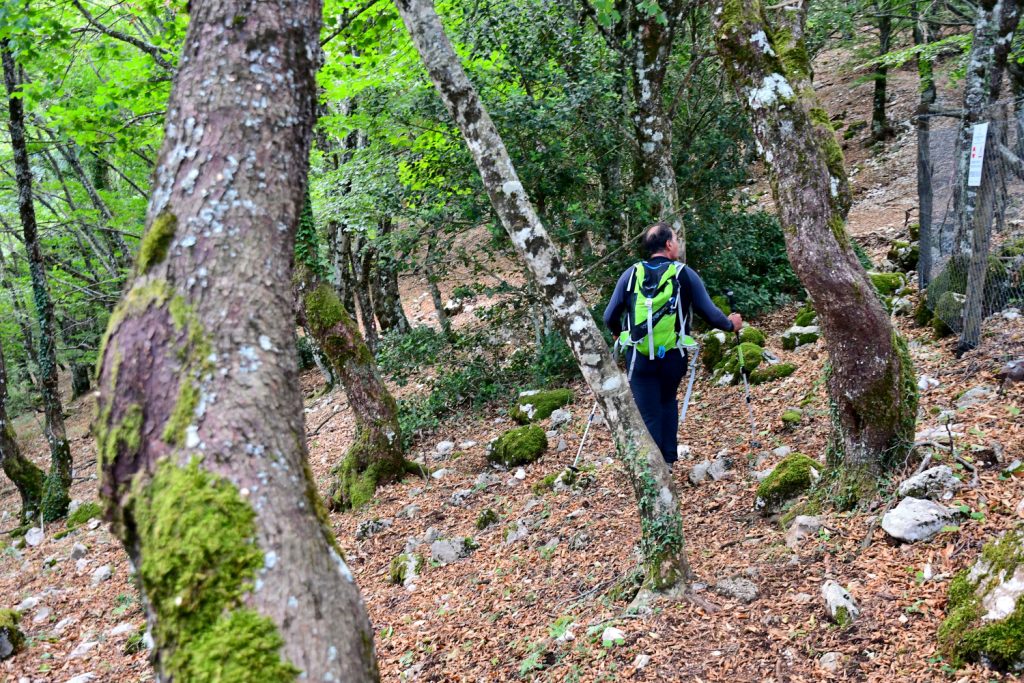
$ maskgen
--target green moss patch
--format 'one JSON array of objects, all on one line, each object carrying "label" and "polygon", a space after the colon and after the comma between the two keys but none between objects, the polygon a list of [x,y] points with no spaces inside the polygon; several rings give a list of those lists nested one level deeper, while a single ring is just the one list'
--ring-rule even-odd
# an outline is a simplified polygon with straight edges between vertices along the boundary
[{"label": "green moss patch", "polygon": [[40,507],[43,521],[48,523],[63,518],[67,513],[70,503],[68,490],[57,471],[51,470],[44,480],[42,497]]},{"label": "green moss patch", "polygon": [[546,434],[543,429],[535,425],[529,425],[510,430],[497,439],[492,445],[487,457],[489,461],[511,467],[531,463],[538,459],[548,447]]},{"label": "green moss patch", "polygon": [[172,213],[164,212],[157,216],[150,227],[146,232],[141,243],[137,261],[139,274],[143,274],[147,272],[154,266],[164,261],[177,229],[177,219]]},{"label": "green moss patch", "polygon": [[783,333],[782,338],[782,345],[785,350],[794,350],[800,346],[815,343],[820,337],[820,331],[818,326],[796,327],[790,328]]},{"label": "green moss patch", "polygon": [[965,301],[965,296],[950,290],[941,295],[935,307],[931,324],[935,338],[942,338],[951,334],[962,327],[962,314]]},{"label": "green moss patch", "polygon": [[1024,665],[1024,596],[1017,596],[1014,608],[1003,618],[983,618],[989,615],[989,607],[983,603],[990,593],[1001,584],[1010,580],[1024,568],[1024,527],[1019,527],[986,544],[975,567],[959,573],[950,584],[947,617],[940,627],[938,633],[939,643],[957,666],[967,662],[983,662],[1002,671],[1019,671]]},{"label": "green moss patch", "polygon": [[499,521],[499,515],[491,508],[487,508],[479,514],[476,520],[475,525],[478,530],[483,530]]},{"label": "green moss patch", "polygon": [[137,484],[129,503],[140,547],[141,563],[137,572],[146,596],[156,614],[154,638],[157,647],[169,655],[161,660],[165,674],[177,680],[200,681],[245,680],[292,681],[301,672],[279,656],[283,642],[272,621],[241,604],[265,559],[256,541],[255,512],[231,482],[204,470],[194,460],[183,468],[164,460],[144,488]]},{"label": "green moss patch", "polygon": [[572,391],[568,389],[555,389],[553,390],[524,392],[520,393],[516,403],[509,415],[519,424],[526,424],[548,418],[554,410],[563,407],[572,401],[573,397]]},{"label": "green moss patch", "polygon": [[766,337],[763,332],[752,326],[746,325],[739,331],[739,336],[741,343],[746,342],[762,347],[765,345]]},{"label": "green moss patch", "polygon": [[391,561],[389,569],[389,578],[390,582],[397,585],[404,583],[409,576],[409,570],[412,569],[414,575],[419,573],[424,563],[423,557],[417,554],[403,554],[397,556]]},{"label": "green moss patch", "polygon": [[18,653],[24,648],[25,642],[24,636],[18,627],[20,619],[20,614],[14,610],[10,609],[0,609],[0,636],[3,636],[12,648],[11,652],[7,653],[0,652],[0,661]]},{"label": "green moss patch", "polygon": [[742,351],[742,368],[746,369],[748,373],[757,368],[762,362],[764,350],[762,346],[749,342],[743,342],[728,351],[715,369],[712,381],[720,384],[726,382],[727,377],[730,384],[739,384],[742,380],[740,357]]},{"label": "green moss patch", "polygon": [[822,472],[823,465],[801,453],[792,453],[781,461],[758,487],[755,507],[765,516],[778,512],[785,502],[798,496],[810,488],[816,478],[812,472]]},{"label": "green moss patch", "polygon": [[904,241],[894,241],[891,246],[887,254],[887,259],[897,267],[903,273],[909,272],[916,269],[918,264],[920,251],[917,243],[912,244]]},{"label": "green moss patch", "polygon": [[793,326],[800,327],[812,326],[817,318],[817,314],[813,307],[809,304],[807,304],[798,312],[793,324]]},{"label": "green moss patch", "polygon": [[778,363],[778,364],[756,369],[751,373],[749,377],[751,384],[760,384],[791,376],[796,369],[795,365],[788,363]]},{"label": "green moss patch", "polygon": [[906,277],[901,273],[868,272],[868,275],[873,285],[880,295],[885,296],[892,296],[906,285]]},{"label": "green moss patch", "polygon": [[74,512],[68,514],[67,523],[68,530],[83,524],[94,518],[102,518],[103,509],[98,503],[92,502],[82,503]]}]

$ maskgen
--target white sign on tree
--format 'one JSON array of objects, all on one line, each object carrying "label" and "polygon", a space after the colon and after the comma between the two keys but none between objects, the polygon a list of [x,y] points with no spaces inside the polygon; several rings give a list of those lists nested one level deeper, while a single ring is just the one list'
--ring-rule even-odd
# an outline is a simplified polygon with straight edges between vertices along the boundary
[{"label": "white sign on tree", "polygon": [[984,154],[989,124],[986,122],[976,124],[973,128],[973,134],[967,186],[971,187],[976,187],[980,186],[981,182]]}]

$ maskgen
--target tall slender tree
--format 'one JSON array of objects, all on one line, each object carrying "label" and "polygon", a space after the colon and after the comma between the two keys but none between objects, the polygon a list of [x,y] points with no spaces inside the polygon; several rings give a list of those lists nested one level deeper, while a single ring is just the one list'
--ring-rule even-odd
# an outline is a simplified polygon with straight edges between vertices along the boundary
[{"label": "tall slender tree", "polygon": [[6,37],[0,39],[0,52],[8,98],[9,124],[18,192],[18,206],[29,269],[39,328],[38,362],[45,421],[44,433],[51,453],[51,467],[45,483],[42,508],[44,522],[64,517],[70,502],[68,491],[72,481],[72,458],[64,424],[63,410],[58,387],[58,369],[56,357],[56,333],[53,307],[37,227],[33,196],[33,182],[25,136],[25,116],[17,69],[10,39]]},{"label": "tall slender tree", "polygon": [[423,62],[444,103],[466,140],[494,209],[547,304],[613,430],[617,449],[637,498],[641,521],[641,547],[648,591],[683,594],[692,575],[685,551],[677,493],[669,470],[645,426],[633,400],[625,377],[617,366],[586,305],[562,263],[561,257],[525,192],[503,142],[448,40],[431,0],[396,0],[396,4]]},{"label": "tall slender tree", "polygon": [[763,161],[766,165],[791,264],[812,299],[824,333],[830,366],[828,381],[833,421],[828,458],[840,483],[840,502],[848,504],[874,489],[877,474],[896,461],[902,447],[913,438],[917,400],[914,372],[904,341],[894,329],[853,249],[844,225],[851,201],[843,157],[826,113],[815,95],[804,37],[806,6],[801,3],[767,8],[758,0],[720,0],[714,13],[718,49],[738,98],[747,110]]},{"label": "tall slender tree", "polygon": [[309,469],[296,360],[291,282],[295,229],[304,198],[314,107],[322,5],[317,0],[274,0],[257,4],[212,0],[192,4],[188,31],[167,110],[167,121],[134,280],[111,318],[101,360],[96,433],[102,497],[114,529],[134,563],[154,644],[153,661],[160,680],[369,681],[378,679],[372,630],[355,581],[329,526]]}]

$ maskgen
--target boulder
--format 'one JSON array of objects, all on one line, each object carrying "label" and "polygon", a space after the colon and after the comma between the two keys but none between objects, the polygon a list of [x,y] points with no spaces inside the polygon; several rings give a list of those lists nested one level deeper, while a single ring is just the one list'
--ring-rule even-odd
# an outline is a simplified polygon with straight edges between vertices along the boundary
[{"label": "boulder", "polygon": [[841,653],[837,652],[827,652],[820,657],[818,661],[819,665],[823,669],[829,672],[833,673],[837,672],[842,662],[843,657]]},{"label": "boulder", "polygon": [[555,410],[564,406],[573,400],[573,392],[568,389],[556,389],[554,390],[541,391],[535,390],[521,392],[514,406],[510,412],[512,419],[521,424],[526,424],[548,418]]},{"label": "boulder", "polygon": [[800,515],[793,520],[786,535],[786,545],[791,549],[796,550],[804,539],[815,535],[822,527],[822,521],[820,517],[812,516]]},{"label": "boulder", "polygon": [[956,524],[957,512],[930,500],[908,497],[901,501],[898,505],[883,516],[881,526],[892,538],[906,542],[913,542],[927,540],[939,533],[945,526]]},{"label": "boulder", "polygon": [[70,561],[76,561],[84,557],[88,553],[88,548],[84,544],[75,542],[73,546],[69,556]]},{"label": "boulder", "polygon": [[939,386],[940,382],[936,379],[926,375],[921,375],[918,380],[918,390],[923,393],[925,393]]},{"label": "boulder", "polygon": [[103,565],[94,570],[91,576],[91,582],[94,587],[101,583],[110,579],[112,575],[112,571],[110,565]]},{"label": "boulder", "polygon": [[430,547],[432,560],[444,564],[451,563],[468,556],[476,547],[476,544],[469,539],[441,539],[433,542]]},{"label": "boulder", "polygon": [[23,649],[25,642],[24,636],[18,627],[20,619],[20,615],[17,611],[8,609],[0,609],[0,661],[6,660]]},{"label": "boulder", "polygon": [[369,538],[382,532],[393,525],[393,520],[389,518],[385,519],[376,519],[364,520],[358,524],[355,534],[356,540],[362,540]]},{"label": "boulder", "polygon": [[956,407],[959,409],[965,409],[986,401],[996,395],[996,388],[984,385],[981,385],[970,389],[962,394],[956,401]]},{"label": "boulder", "polygon": [[936,499],[941,498],[948,492],[954,493],[962,488],[962,482],[953,473],[950,467],[941,465],[924,471],[907,479],[899,486],[898,493],[899,497],[909,497],[927,499]]},{"label": "boulder", "polygon": [[878,272],[869,272],[868,275],[873,285],[880,295],[884,297],[890,297],[894,295],[906,285],[906,278],[904,274],[899,272],[890,273]]},{"label": "boulder", "polygon": [[547,449],[548,443],[544,430],[534,425],[528,425],[510,430],[493,442],[488,453],[487,457],[490,462],[497,463],[507,467],[512,467],[533,462]]},{"label": "boulder", "polygon": [[837,624],[841,626],[847,625],[856,619],[860,614],[859,609],[849,592],[834,580],[828,580],[823,585],[821,591],[828,616]]},{"label": "boulder", "polygon": [[85,656],[99,645],[99,641],[83,641],[72,650],[68,657],[70,659],[77,659]]},{"label": "boulder", "polygon": [[794,326],[785,331],[782,335],[782,345],[785,350],[794,350],[801,346],[815,343],[820,337],[820,328],[816,325],[811,325],[807,326]]},{"label": "boulder", "polygon": [[701,359],[706,371],[711,372],[722,360],[725,353],[730,346],[730,339],[732,338],[723,331],[715,330],[702,336],[700,341],[701,347]]},{"label": "boulder", "polygon": [[984,546],[980,556],[971,567],[960,572],[950,583],[947,616],[938,631],[939,643],[957,667],[965,662],[978,662],[1001,671],[1024,672],[1024,527],[1019,525]]},{"label": "boulder", "polygon": [[435,450],[438,456],[443,457],[450,455],[454,451],[455,445],[452,441],[445,440],[440,442],[436,445]]},{"label": "boulder", "polygon": [[569,423],[572,418],[572,414],[568,409],[560,408],[553,411],[550,416],[549,425],[551,429],[556,429],[565,424]]},{"label": "boulder", "polygon": [[753,582],[746,578],[740,577],[733,577],[717,581],[714,590],[718,593],[735,599],[746,604],[750,603],[757,599],[759,592],[757,587]]},{"label": "boulder", "polygon": [[454,492],[450,497],[448,503],[453,506],[460,507],[476,492],[472,489],[462,489]]},{"label": "boulder", "polygon": [[946,291],[938,300],[935,306],[932,321],[932,327],[935,338],[941,338],[947,336],[960,329],[963,309],[966,299],[964,295],[951,291]]},{"label": "boulder", "polygon": [[909,242],[897,240],[892,242],[886,257],[900,272],[907,273],[916,269],[918,263],[920,251],[919,244],[915,242]]},{"label": "boulder", "polygon": [[602,641],[602,645],[607,648],[617,645],[621,645],[625,643],[625,633],[618,628],[609,626],[603,631],[601,639]]},{"label": "boulder", "polygon": [[30,546],[35,547],[40,545],[45,539],[43,529],[37,527],[33,527],[25,534],[24,538],[26,543]]},{"label": "boulder", "polygon": [[755,507],[764,517],[779,512],[785,503],[806,491],[820,476],[820,472],[823,467],[819,462],[797,452],[786,457],[775,467],[770,475],[758,486]]},{"label": "boulder", "polygon": [[780,363],[758,368],[749,374],[749,380],[752,385],[757,385],[773,381],[787,377],[793,374],[796,370],[796,366],[790,363]]}]

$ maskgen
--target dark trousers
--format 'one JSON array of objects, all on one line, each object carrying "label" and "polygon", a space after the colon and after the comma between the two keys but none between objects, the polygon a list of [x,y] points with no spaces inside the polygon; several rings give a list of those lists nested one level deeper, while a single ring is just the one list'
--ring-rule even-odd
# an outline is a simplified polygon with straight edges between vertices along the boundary
[{"label": "dark trousers", "polygon": [[[677,395],[679,386],[687,370],[687,362],[678,351],[671,351],[662,358],[656,358],[652,361],[643,353],[638,354],[632,372],[630,384],[635,402],[648,430],[668,464],[677,461],[677,438],[679,411]],[[627,353],[627,371],[632,360],[631,354]]]}]

